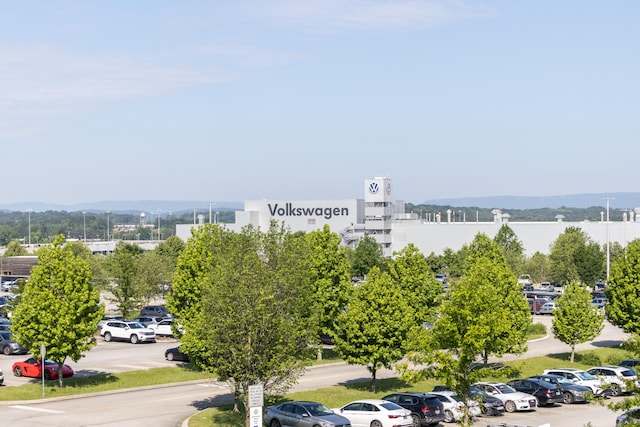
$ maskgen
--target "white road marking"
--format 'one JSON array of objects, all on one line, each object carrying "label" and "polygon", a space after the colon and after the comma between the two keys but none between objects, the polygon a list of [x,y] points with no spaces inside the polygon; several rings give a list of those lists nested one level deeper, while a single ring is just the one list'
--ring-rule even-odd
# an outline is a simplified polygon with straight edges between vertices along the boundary
[{"label": "white road marking", "polygon": [[9,407],[17,409],[22,409],[26,410],[43,412],[48,413],[57,414],[64,413],[64,411],[53,410],[28,406],[20,405],[12,405],[14,406],[9,406]]}]

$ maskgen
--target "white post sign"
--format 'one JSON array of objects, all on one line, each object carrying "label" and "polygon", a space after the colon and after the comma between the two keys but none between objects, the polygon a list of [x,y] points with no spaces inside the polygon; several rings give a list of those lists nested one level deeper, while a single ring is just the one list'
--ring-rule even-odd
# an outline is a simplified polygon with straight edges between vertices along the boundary
[{"label": "white post sign", "polygon": [[262,383],[257,385],[250,385],[248,389],[249,392],[248,401],[250,413],[250,427],[262,427],[263,420],[262,413],[262,409],[264,402],[264,391]]}]

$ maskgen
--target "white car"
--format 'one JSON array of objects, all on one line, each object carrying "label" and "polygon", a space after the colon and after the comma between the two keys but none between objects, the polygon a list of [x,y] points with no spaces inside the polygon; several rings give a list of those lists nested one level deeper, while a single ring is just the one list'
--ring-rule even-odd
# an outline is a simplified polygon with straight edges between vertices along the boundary
[{"label": "white car", "polygon": [[[462,418],[464,414],[465,403],[462,400],[454,391],[440,391],[438,392],[430,392],[429,394],[435,395],[442,402],[445,416],[444,421],[449,423],[456,422]],[[474,417],[481,415],[481,410],[477,401],[473,400],[467,403],[469,416]]]},{"label": "white car", "polygon": [[637,386],[637,375],[634,369],[619,366],[602,366],[598,367],[594,367],[586,371],[601,381],[601,387],[605,389],[610,389],[612,395],[619,395],[627,391],[629,381],[636,383]]},{"label": "white car", "polygon": [[499,399],[504,403],[506,412],[511,412],[529,410],[535,410],[538,404],[537,398],[535,396],[525,393],[516,391],[515,389],[505,383],[493,382],[480,382],[474,384],[474,385],[488,394]]},{"label": "white car", "polygon": [[4,377],[3,372],[0,368],[0,385],[3,385],[4,381]]},{"label": "white car", "polygon": [[559,375],[573,382],[573,383],[586,386],[590,388],[594,395],[598,396],[603,393],[600,380],[595,377],[584,370],[573,368],[557,368],[553,369],[544,370],[543,374]]},{"label": "white car", "polygon": [[377,399],[364,399],[348,403],[341,408],[333,409],[334,412],[347,418],[350,422],[352,427],[413,427],[413,420],[411,416],[411,411],[389,401]]},{"label": "white car", "polygon": [[109,321],[100,329],[100,335],[108,342],[114,340],[128,341],[133,344],[145,342],[156,342],[156,335],[154,330],[143,326],[143,325],[137,322],[116,321]]},{"label": "white car", "polygon": [[164,319],[157,323],[148,325],[149,328],[154,330],[157,336],[173,336],[172,323],[173,325],[173,319]]},{"label": "white car", "polygon": [[640,421],[640,409],[636,408],[628,411],[620,415],[616,418],[616,422],[615,427],[621,427],[628,424]]},{"label": "white car", "polygon": [[539,311],[539,314],[543,315],[544,314],[549,314],[549,315],[553,314],[553,310],[555,309],[555,302],[551,301],[542,305],[542,306]]}]

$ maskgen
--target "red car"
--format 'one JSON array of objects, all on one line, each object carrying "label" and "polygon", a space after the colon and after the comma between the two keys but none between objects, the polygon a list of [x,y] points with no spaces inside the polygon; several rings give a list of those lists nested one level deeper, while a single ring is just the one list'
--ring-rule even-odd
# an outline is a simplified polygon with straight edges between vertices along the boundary
[{"label": "red car", "polygon": [[[27,377],[42,378],[42,370],[41,359],[30,358],[24,361],[16,362],[12,365],[12,370],[15,376],[19,377],[23,376]],[[58,378],[58,363],[50,360],[45,359],[44,374],[44,378],[48,380],[53,380]],[[63,378],[68,378],[73,376],[74,372],[70,366],[64,364],[62,370]]]}]

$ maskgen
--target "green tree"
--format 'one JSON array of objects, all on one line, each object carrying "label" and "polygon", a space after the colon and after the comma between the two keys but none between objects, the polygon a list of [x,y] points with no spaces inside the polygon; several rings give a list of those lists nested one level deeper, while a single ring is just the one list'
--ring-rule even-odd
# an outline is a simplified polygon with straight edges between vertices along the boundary
[{"label": "green tree", "polygon": [[585,246],[587,242],[587,235],[580,229],[576,227],[568,227],[554,242],[551,247],[549,256],[551,276],[557,281],[562,281],[566,283],[580,281],[580,276],[578,267],[576,264],[576,252]]},{"label": "green tree", "polygon": [[525,271],[528,271],[531,276],[534,283],[540,283],[544,281],[551,281],[549,269],[549,257],[545,254],[539,252],[535,252],[530,258],[525,261]]},{"label": "green tree", "polygon": [[591,305],[591,294],[586,288],[574,283],[567,285],[562,296],[556,299],[556,306],[553,312],[554,316],[552,323],[552,331],[555,337],[562,342],[569,345],[571,349],[570,363],[574,363],[575,345],[592,340],[599,335],[603,328],[604,324],[604,314],[600,309]]},{"label": "green tree", "polygon": [[11,240],[13,241],[10,241],[4,253],[3,254],[4,257],[15,256],[21,256],[28,255],[26,248],[24,248],[20,242],[16,240]]},{"label": "green tree", "polygon": [[154,250],[168,262],[169,268],[172,271],[174,271],[177,264],[178,257],[185,248],[186,246],[185,242],[180,238],[176,236],[169,236],[166,240],[159,243]]},{"label": "green tree", "polygon": [[524,254],[524,249],[521,241],[517,237],[513,229],[506,224],[503,224],[494,238],[494,240],[502,250],[505,256],[507,263],[513,274],[517,276],[521,274],[530,273],[524,269],[524,263],[525,259]]},{"label": "green tree", "polygon": [[606,269],[606,253],[602,251],[598,244],[588,239],[585,244],[577,247],[574,256],[574,260],[578,274],[582,283],[590,286],[594,285],[597,280],[604,277]]},{"label": "green tree", "polygon": [[349,300],[346,310],[339,315],[336,323],[335,350],[347,363],[366,366],[372,376],[371,391],[376,392],[376,372],[383,367],[390,369],[392,364],[400,360],[405,354],[405,342],[410,332],[416,325],[415,320],[405,296],[388,273],[381,273],[379,268],[375,267],[370,270],[367,281],[359,283],[355,288]]},{"label": "green tree", "polygon": [[429,266],[425,257],[413,244],[409,244],[401,251],[394,253],[394,258],[388,265],[389,273],[405,295],[415,317],[417,324],[421,324],[434,316],[432,311],[440,303],[443,291],[443,286],[441,282],[435,280],[434,275]]},{"label": "green tree", "polygon": [[358,243],[358,244],[353,252],[353,259],[351,260],[352,268],[352,275],[363,279],[373,267],[377,267],[384,271],[385,264],[382,249],[375,239],[375,238],[369,235],[365,235]]},{"label": "green tree", "polygon": [[139,246],[122,242],[118,242],[114,254],[110,259],[109,266],[109,271],[115,283],[111,283],[110,289],[112,296],[111,301],[116,303],[120,313],[126,318],[135,311],[136,307],[142,302],[142,293],[137,281],[138,269],[138,261],[144,252]]},{"label": "green tree", "polygon": [[[103,315],[104,309],[100,302],[99,293],[91,285],[91,270],[86,260],[74,254],[72,248],[64,245],[64,236],[58,236],[51,247],[39,250],[39,263],[32,269],[30,278],[24,288],[20,302],[14,310],[12,320],[12,330],[17,341],[22,343],[34,354],[39,354],[41,344],[45,345],[47,358],[58,363],[59,373],[66,358],[70,358],[76,362],[91,348],[96,344],[95,334],[99,320]],[[63,378],[59,375],[59,385],[62,386]]]},{"label": "green tree", "polygon": [[330,231],[329,226],[325,225],[323,230],[318,230],[307,234],[306,238],[310,248],[311,281],[314,285],[314,292],[317,306],[318,322],[322,334],[334,335],[336,317],[343,310],[347,303],[347,299],[352,285],[350,274],[350,266],[344,248],[340,244],[340,238],[337,234]]},{"label": "green tree", "polygon": [[171,276],[172,272],[166,258],[162,257],[158,252],[153,251],[149,251],[140,255],[136,262],[137,267],[135,280],[138,294],[143,305],[147,304],[152,300],[163,294],[169,286],[171,282]]},{"label": "green tree", "polygon": [[[313,311],[313,288],[310,277],[309,251],[304,234],[293,234],[273,222],[265,234],[251,227],[245,227],[241,233],[235,233],[215,225],[193,235],[179,259],[173,285],[179,295],[167,302],[185,321],[186,336],[195,348],[201,343],[206,352],[199,355],[199,364],[215,371],[220,381],[228,381],[234,390],[236,409],[242,399],[247,407],[249,385],[262,384],[266,394],[282,393],[295,381],[315,354],[315,349],[311,344],[317,341],[318,328]],[[187,294],[189,289],[200,296],[200,311],[192,302],[197,299]],[[186,261],[187,254],[201,258]],[[246,426],[251,412],[247,410]],[[184,316],[193,316],[191,321]]]},{"label": "green tree", "polygon": [[609,284],[606,289],[606,295],[608,299],[606,306],[607,317],[611,323],[622,328],[625,332],[635,334],[640,334],[640,240],[634,240],[627,246],[624,256],[618,257],[611,265]]}]

